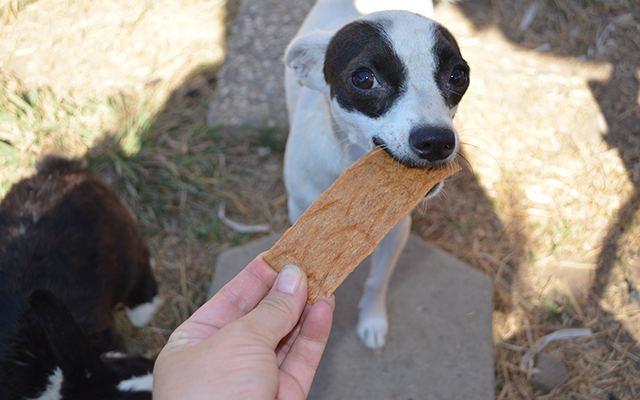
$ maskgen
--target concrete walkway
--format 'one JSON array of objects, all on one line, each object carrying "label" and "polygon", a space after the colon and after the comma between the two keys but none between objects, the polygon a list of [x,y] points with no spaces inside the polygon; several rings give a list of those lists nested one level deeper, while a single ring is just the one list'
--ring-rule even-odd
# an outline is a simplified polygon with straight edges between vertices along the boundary
[{"label": "concrete walkway", "polygon": [[[412,235],[391,280],[388,297],[390,324],[389,338],[382,355],[378,356],[361,344],[355,332],[358,312],[357,306],[369,268],[368,259],[351,274],[336,292],[336,308],[332,332],[309,397],[316,400],[345,399],[359,400],[380,399],[462,399],[489,400],[494,398],[492,328],[492,285],[487,277],[453,257]],[[236,275],[258,254],[269,249],[281,235],[271,235],[242,246],[228,250],[219,256],[209,296],[211,296]]]},{"label": "concrete walkway", "polygon": [[257,128],[276,127],[283,129],[288,125],[284,91],[284,53],[287,45],[294,36],[310,8],[314,5],[314,0],[243,0],[240,5],[229,39],[227,57],[219,72],[217,87],[210,104],[207,123],[212,126],[219,124]]}]

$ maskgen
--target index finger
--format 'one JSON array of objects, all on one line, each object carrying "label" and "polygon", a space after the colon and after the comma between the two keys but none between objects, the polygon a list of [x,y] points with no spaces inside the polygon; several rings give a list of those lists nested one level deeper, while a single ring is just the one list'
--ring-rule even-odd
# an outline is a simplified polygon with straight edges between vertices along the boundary
[{"label": "index finger", "polygon": [[277,276],[277,272],[264,262],[261,253],[244,269],[208,301],[197,310],[188,320],[190,322],[207,325],[220,329],[229,323],[241,318],[256,307],[273,285]]}]

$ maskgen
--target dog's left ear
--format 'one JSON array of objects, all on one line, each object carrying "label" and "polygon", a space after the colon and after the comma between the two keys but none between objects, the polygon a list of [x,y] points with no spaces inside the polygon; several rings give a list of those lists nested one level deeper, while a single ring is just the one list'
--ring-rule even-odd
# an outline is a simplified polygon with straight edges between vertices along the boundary
[{"label": "dog's left ear", "polygon": [[310,34],[300,37],[290,44],[285,55],[285,61],[288,66],[293,69],[296,77],[298,84],[311,88],[329,96],[329,87],[324,77],[323,69],[326,50],[332,37],[335,32],[327,32],[317,31]]}]

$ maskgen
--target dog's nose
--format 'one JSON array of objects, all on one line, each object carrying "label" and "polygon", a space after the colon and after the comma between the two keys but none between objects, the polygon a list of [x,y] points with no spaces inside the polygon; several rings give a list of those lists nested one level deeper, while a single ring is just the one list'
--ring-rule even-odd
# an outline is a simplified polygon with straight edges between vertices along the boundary
[{"label": "dog's nose", "polygon": [[409,139],[413,151],[421,158],[433,162],[443,160],[450,156],[455,151],[456,141],[455,133],[451,130],[443,128],[425,127],[421,127],[411,131]]}]

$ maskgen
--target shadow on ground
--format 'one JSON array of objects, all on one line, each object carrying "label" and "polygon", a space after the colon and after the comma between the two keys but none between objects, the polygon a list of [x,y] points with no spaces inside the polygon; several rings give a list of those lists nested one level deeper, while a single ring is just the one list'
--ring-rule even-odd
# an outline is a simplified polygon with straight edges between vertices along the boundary
[{"label": "shadow on ground", "polygon": [[[590,80],[588,86],[604,117],[601,140],[617,152],[624,165],[633,188],[616,212],[598,249],[595,274],[584,308],[593,307],[602,323],[591,322],[591,326],[599,340],[614,353],[624,348],[620,359],[625,360],[625,353],[629,352],[625,362],[636,379],[640,364],[638,348],[625,324],[602,299],[609,285],[620,284],[627,286],[629,302],[637,301],[640,276],[637,260],[639,244],[631,230],[636,228],[640,217],[640,187],[638,183],[640,171],[640,106],[638,102],[640,91],[639,75],[640,46],[636,24],[640,14],[631,2],[607,1],[580,5],[576,2],[527,1],[515,2],[504,0],[463,1],[455,5],[473,24],[477,32],[497,28],[503,36],[523,50],[549,51],[550,55],[580,61],[590,60],[596,63],[610,63],[612,71],[607,81]],[[617,386],[603,387],[602,394],[613,398],[637,398],[638,383],[623,383],[635,379],[623,376]],[[497,392],[502,398],[507,394],[505,382],[509,382],[509,368],[497,364]],[[618,330],[615,322],[621,322]]]},{"label": "shadow on ground", "polygon": [[151,355],[157,354],[172,331],[205,301],[206,290],[211,280],[217,255],[227,248],[245,243],[255,238],[254,234],[236,232],[220,222],[218,211],[223,205],[227,217],[242,223],[267,223],[275,230],[284,230],[286,201],[281,175],[283,139],[268,131],[208,127],[205,122],[208,103],[215,85],[216,65],[198,67],[171,94],[163,107],[135,137],[139,147],[133,154],[114,144],[113,137],[107,137],[89,151],[90,167],[108,182],[131,208],[138,218],[142,232],[146,236],[156,262],[155,272],[165,304],[150,327],[139,330],[131,327],[124,318],[119,318],[119,327],[128,339],[129,349]]}]

